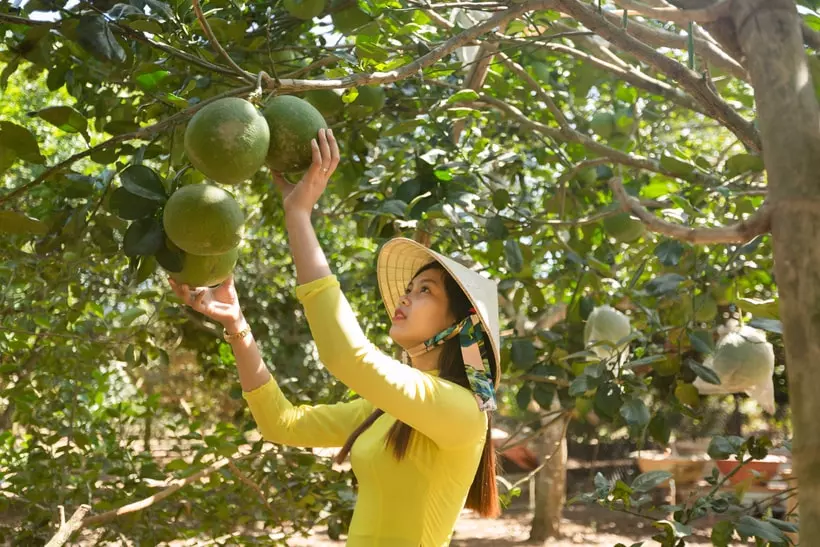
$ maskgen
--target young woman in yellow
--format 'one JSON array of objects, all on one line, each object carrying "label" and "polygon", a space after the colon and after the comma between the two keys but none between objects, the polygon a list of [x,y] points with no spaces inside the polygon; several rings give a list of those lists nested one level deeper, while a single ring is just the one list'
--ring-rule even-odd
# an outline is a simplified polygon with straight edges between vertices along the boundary
[{"label": "young woman in yellow", "polygon": [[353,401],[328,405],[290,405],[265,365],[241,310],[232,278],[215,288],[192,288],[171,283],[178,296],[187,304],[222,324],[233,349],[244,396],[265,440],[302,447],[341,447],[339,462],[349,455],[359,486],[358,498],[346,544],[351,547],[438,547],[448,545],[457,516],[465,505],[489,517],[499,513],[495,476],[495,457],[490,434],[499,374],[499,336],[496,283],[408,239],[398,238],[387,242],[379,252],[377,267],[379,287],[392,322],[390,337],[410,355],[410,367],[378,350],[366,338],[321,249],[311,223],[311,213],[339,161],[339,150],[331,131],[321,130],[313,145],[314,163],[296,186],[275,175],[276,184],[283,194],[287,230],[297,274],[297,296],[302,304],[321,359],[327,369],[361,397]]}]

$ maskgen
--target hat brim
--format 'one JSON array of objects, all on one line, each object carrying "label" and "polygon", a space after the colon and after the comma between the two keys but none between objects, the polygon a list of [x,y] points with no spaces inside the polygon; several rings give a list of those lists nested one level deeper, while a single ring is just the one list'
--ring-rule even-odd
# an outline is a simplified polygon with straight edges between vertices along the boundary
[{"label": "hat brim", "polygon": [[394,238],[383,245],[379,253],[377,263],[377,279],[380,292],[389,317],[393,317],[398,304],[408,285],[420,268],[434,261],[438,262],[460,286],[477,312],[485,333],[489,334],[488,338],[494,359],[493,379],[496,387],[500,380],[500,332],[498,320],[498,300],[496,283],[454,261],[431,250],[417,242],[406,238]]}]

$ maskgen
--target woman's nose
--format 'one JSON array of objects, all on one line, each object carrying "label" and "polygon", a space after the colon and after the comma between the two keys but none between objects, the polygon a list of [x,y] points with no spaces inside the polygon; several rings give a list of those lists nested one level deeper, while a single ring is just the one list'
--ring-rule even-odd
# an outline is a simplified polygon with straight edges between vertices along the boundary
[{"label": "woman's nose", "polygon": [[408,294],[404,294],[400,297],[399,302],[399,304],[402,305],[409,304],[410,302],[409,296]]}]

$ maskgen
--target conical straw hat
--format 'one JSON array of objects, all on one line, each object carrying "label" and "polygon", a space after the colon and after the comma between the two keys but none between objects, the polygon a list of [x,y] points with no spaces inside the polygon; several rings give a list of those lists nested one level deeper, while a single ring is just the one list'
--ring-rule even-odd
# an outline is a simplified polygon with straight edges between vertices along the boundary
[{"label": "conical straw hat", "polygon": [[384,244],[379,253],[377,264],[377,276],[379,288],[389,317],[393,317],[395,310],[409,283],[420,268],[433,261],[439,262],[460,286],[467,296],[476,310],[485,332],[489,334],[489,343],[494,357],[495,367],[493,374],[494,384],[498,386],[500,379],[500,335],[498,309],[498,290],[495,282],[438,253],[410,239],[404,238],[394,238]]}]

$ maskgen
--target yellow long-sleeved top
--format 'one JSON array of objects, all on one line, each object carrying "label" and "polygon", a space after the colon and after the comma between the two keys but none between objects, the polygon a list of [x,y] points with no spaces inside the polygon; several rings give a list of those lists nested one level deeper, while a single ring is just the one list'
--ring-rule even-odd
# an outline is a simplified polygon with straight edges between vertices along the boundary
[{"label": "yellow long-sleeved top", "polygon": [[[341,447],[354,429],[377,407],[385,412],[353,445],[350,456],[352,468],[359,482],[359,494],[346,545],[352,547],[436,547],[447,545],[477,469],[485,441],[488,424],[486,413],[480,411],[473,394],[463,387],[438,377],[436,372],[427,373],[409,367],[381,352],[367,340],[335,276],[330,276],[296,287],[297,298],[302,302],[321,360],[336,377],[360,395],[361,399],[339,404],[294,407],[288,402],[273,379],[257,389],[243,394],[264,438],[272,442],[305,447]],[[384,440],[388,431],[397,418],[415,429],[406,457],[398,462]]]}]

